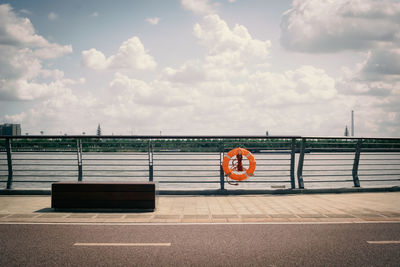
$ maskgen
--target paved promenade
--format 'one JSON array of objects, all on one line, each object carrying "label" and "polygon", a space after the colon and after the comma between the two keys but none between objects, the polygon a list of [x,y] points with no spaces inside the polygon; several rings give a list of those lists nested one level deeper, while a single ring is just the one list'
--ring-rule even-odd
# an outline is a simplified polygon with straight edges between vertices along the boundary
[{"label": "paved promenade", "polygon": [[377,221],[400,221],[400,192],[386,192],[384,193],[356,193],[334,194],[280,195],[215,196],[157,196],[156,208],[155,212],[136,212],[124,211],[120,212],[104,211],[87,212],[83,211],[75,212],[59,212],[51,209],[51,196],[0,196],[0,222],[36,222],[63,223],[67,222],[100,223],[227,223],[278,222],[354,222]]}]

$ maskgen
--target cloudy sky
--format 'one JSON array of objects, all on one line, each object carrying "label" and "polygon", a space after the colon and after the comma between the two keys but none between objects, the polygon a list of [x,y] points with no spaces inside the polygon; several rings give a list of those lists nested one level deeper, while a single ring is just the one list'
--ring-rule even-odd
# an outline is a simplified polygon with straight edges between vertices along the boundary
[{"label": "cloudy sky", "polygon": [[54,0],[0,0],[0,123],[21,123],[22,133],[39,134],[41,130],[46,134],[95,134],[99,122],[104,134],[129,134],[197,135],[264,135],[267,130],[272,135],[297,135],[342,136],[346,125],[350,126],[351,109],[355,111],[355,136],[400,137],[400,1],[396,0],[267,0],[168,0],[164,1]]}]

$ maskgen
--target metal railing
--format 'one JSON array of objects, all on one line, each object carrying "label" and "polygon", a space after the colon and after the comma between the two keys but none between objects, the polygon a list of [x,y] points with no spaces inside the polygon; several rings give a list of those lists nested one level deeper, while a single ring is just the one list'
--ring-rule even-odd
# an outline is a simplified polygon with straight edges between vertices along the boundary
[{"label": "metal railing", "polygon": [[[400,138],[361,138],[278,136],[270,137],[260,136],[46,136],[0,136],[0,189],[49,187],[52,182],[63,181],[153,181],[158,183],[160,188],[169,189],[245,189],[254,188],[258,189],[279,188],[327,188],[371,186],[383,187],[400,185]],[[234,186],[227,182],[222,169],[222,161],[225,154],[234,147],[242,147],[251,151],[256,158],[257,166],[254,176]]]}]

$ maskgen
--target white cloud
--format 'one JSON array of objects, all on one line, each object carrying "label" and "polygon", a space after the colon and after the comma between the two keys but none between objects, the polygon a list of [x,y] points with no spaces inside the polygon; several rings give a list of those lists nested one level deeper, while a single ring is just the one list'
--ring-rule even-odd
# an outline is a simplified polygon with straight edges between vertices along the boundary
[{"label": "white cloud", "polygon": [[91,69],[98,70],[102,70],[107,68],[110,64],[110,57],[108,60],[102,52],[93,48],[88,50],[82,51],[82,64],[87,67]]},{"label": "white cloud", "polygon": [[373,48],[379,45],[385,44],[400,43],[400,2],[386,0],[382,1],[364,0],[295,0],[289,10],[284,13],[281,24],[281,41],[282,45],[289,49],[297,51],[316,53],[325,52],[333,52],[351,49],[364,49]]},{"label": "white cloud", "polygon": [[303,1],[295,0],[291,8],[282,16],[281,27],[281,44],[289,50],[311,53],[324,53],[339,52],[345,50],[352,50],[366,53],[366,59],[352,67],[343,67],[343,76],[336,80],[336,87],[340,95],[347,98],[342,101],[349,104],[352,99],[353,105],[350,109],[355,109],[360,117],[359,122],[362,131],[369,132],[381,136],[383,131],[386,135],[395,136],[400,134],[400,100],[399,96],[400,84],[400,19],[400,3],[396,1],[385,0],[381,1],[365,0],[323,0],[307,0]]},{"label": "white cloud", "polygon": [[204,81],[206,77],[205,75],[205,71],[200,62],[198,61],[191,61],[187,62],[177,69],[172,68],[168,67],[164,69],[162,74],[164,79],[177,83],[184,83],[188,84],[200,82]]},{"label": "white cloud", "polygon": [[[19,17],[8,4],[0,5],[0,99],[29,100],[39,98],[57,91],[57,88],[53,88],[51,83],[44,83],[39,81],[43,78],[49,77],[50,72],[56,73],[58,70],[48,70],[43,68],[41,60],[60,57],[73,51],[71,45],[65,46],[48,42],[45,38],[35,33],[35,30],[29,19]],[[58,77],[62,78],[61,71],[58,71]],[[56,82],[60,82],[56,78]]]},{"label": "white cloud", "polygon": [[48,15],[48,19],[51,21],[53,21],[57,19],[58,18],[58,14],[57,14],[54,12],[50,12]]},{"label": "white cloud", "polygon": [[[382,135],[395,136],[400,134],[399,103],[400,99],[399,84],[389,81],[397,78],[378,64],[383,64],[390,55],[371,52],[365,60],[357,66],[356,71],[348,70],[342,79],[336,80],[324,70],[310,65],[306,65],[280,72],[265,69],[270,51],[270,41],[255,39],[243,25],[230,26],[218,16],[210,15],[194,26],[193,33],[205,50],[203,57],[190,60],[176,67],[165,67],[158,75],[142,77],[138,73],[125,70],[150,69],[157,65],[136,36],[125,41],[114,55],[108,56],[93,48],[82,52],[82,63],[89,68],[116,72],[105,88],[96,88],[96,95],[82,91],[74,91],[69,87],[78,82],[65,79],[61,71],[43,69],[36,54],[28,48],[21,57],[27,60],[0,58],[8,62],[14,62],[14,67],[8,69],[7,77],[15,76],[27,81],[31,77],[44,77],[56,80],[42,88],[46,98],[33,108],[19,113],[6,115],[1,119],[22,122],[29,133],[37,133],[44,128],[48,134],[57,134],[61,131],[70,134],[79,134],[84,131],[88,134],[94,134],[99,121],[104,134],[128,134],[133,128],[137,134],[157,134],[161,130],[165,134],[264,134],[267,129],[272,135],[343,135],[345,124],[349,125],[350,110],[356,110],[356,135]],[[387,95],[373,96],[371,88],[385,88]],[[361,92],[345,92],[345,86],[359,85]],[[377,74],[376,79],[366,81],[363,75],[369,71]],[[29,89],[24,98],[37,97]],[[396,68],[396,63],[392,63],[390,69]]]},{"label": "white cloud", "polygon": [[27,15],[31,15],[32,13],[30,10],[26,9],[22,9],[18,11],[20,12]]},{"label": "white cloud", "polygon": [[204,17],[203,22],[194,26],[194,34],[208,50],[210,55],[221,54],[227,52],[232,53],[239,52],[245,56],[256,57],[260,58],[261,60],[265,60],[269,53],[269,48],[271,45],[271,41],[262,41],[252,38],[248,31],[244,26],[236,24],[231,30],[226,22],[221,19],[218,15],[209,15]]},{"label": "white cloud", "polygon": [[217,7],[218,5],[215,3],[211,4],[209,0],[181,0],[181,3],[184,8],[195,13],[196,14],[200,15],[204,15],[216,13]]},{"label": "white cloud", "polygon": [[147,22],[152,25],[157,25],[159,23],[160,19],[159,17],[154,17],[152,18],[146,18],[146,22]]},{"label": "white cloud", "polygon": [[96,11],[94,12],[89,16],[92,17],[98,17],[99,15],[100,14]]},{"label": "white cloud", "polygon": [[154,69],[157,65],[152,56],[150,56],[138,37],[135,36],[123,42],[116,54],[106,58],[104,54],[94,48],[88,50],[82,51],[82,64],[86,67],[97,70],[108,69],[117,69],[130,71],[139,70],[150,70]]},{"label": "white cloud", "polygon": [[375,49],[369,52],[367,59],[365,63],[362,68],[362,75],[365,80],[382,80],[391,81],[396,80],[400,81],[400,45],[399,48],[393,49]]}]

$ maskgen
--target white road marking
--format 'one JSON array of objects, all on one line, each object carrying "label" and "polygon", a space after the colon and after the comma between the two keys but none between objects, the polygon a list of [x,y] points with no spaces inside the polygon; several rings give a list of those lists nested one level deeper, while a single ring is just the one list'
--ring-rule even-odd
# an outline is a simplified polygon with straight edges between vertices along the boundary
[{"label": "white road marking", "polygon": [[109,226],[123,226],[127,225],[142,226],[153,226],[176,225],[238,225],[310,225],[329,224],[333,225],[342,224],[399,224],[400,221],[351,221],[335,222],[331,222],[325,221],[327,222],[225,222],[221,223],[217,222],[194,223],[182,223],[178,222],[174,223],[153,223],[121,222],[0,222],[0,225],[89,225],[98,226],[102,225]]},{"label": "white road marking", "polygon": [[74,243],[74,246],[136,246],[134,247],[143,246],[171,246],[171,243]]},{"label": "white road marking", "polygon": [[367,241],[368,244],[400,244],[400,240],[391,240],[393,241],[387,240],[389,241]]}]

